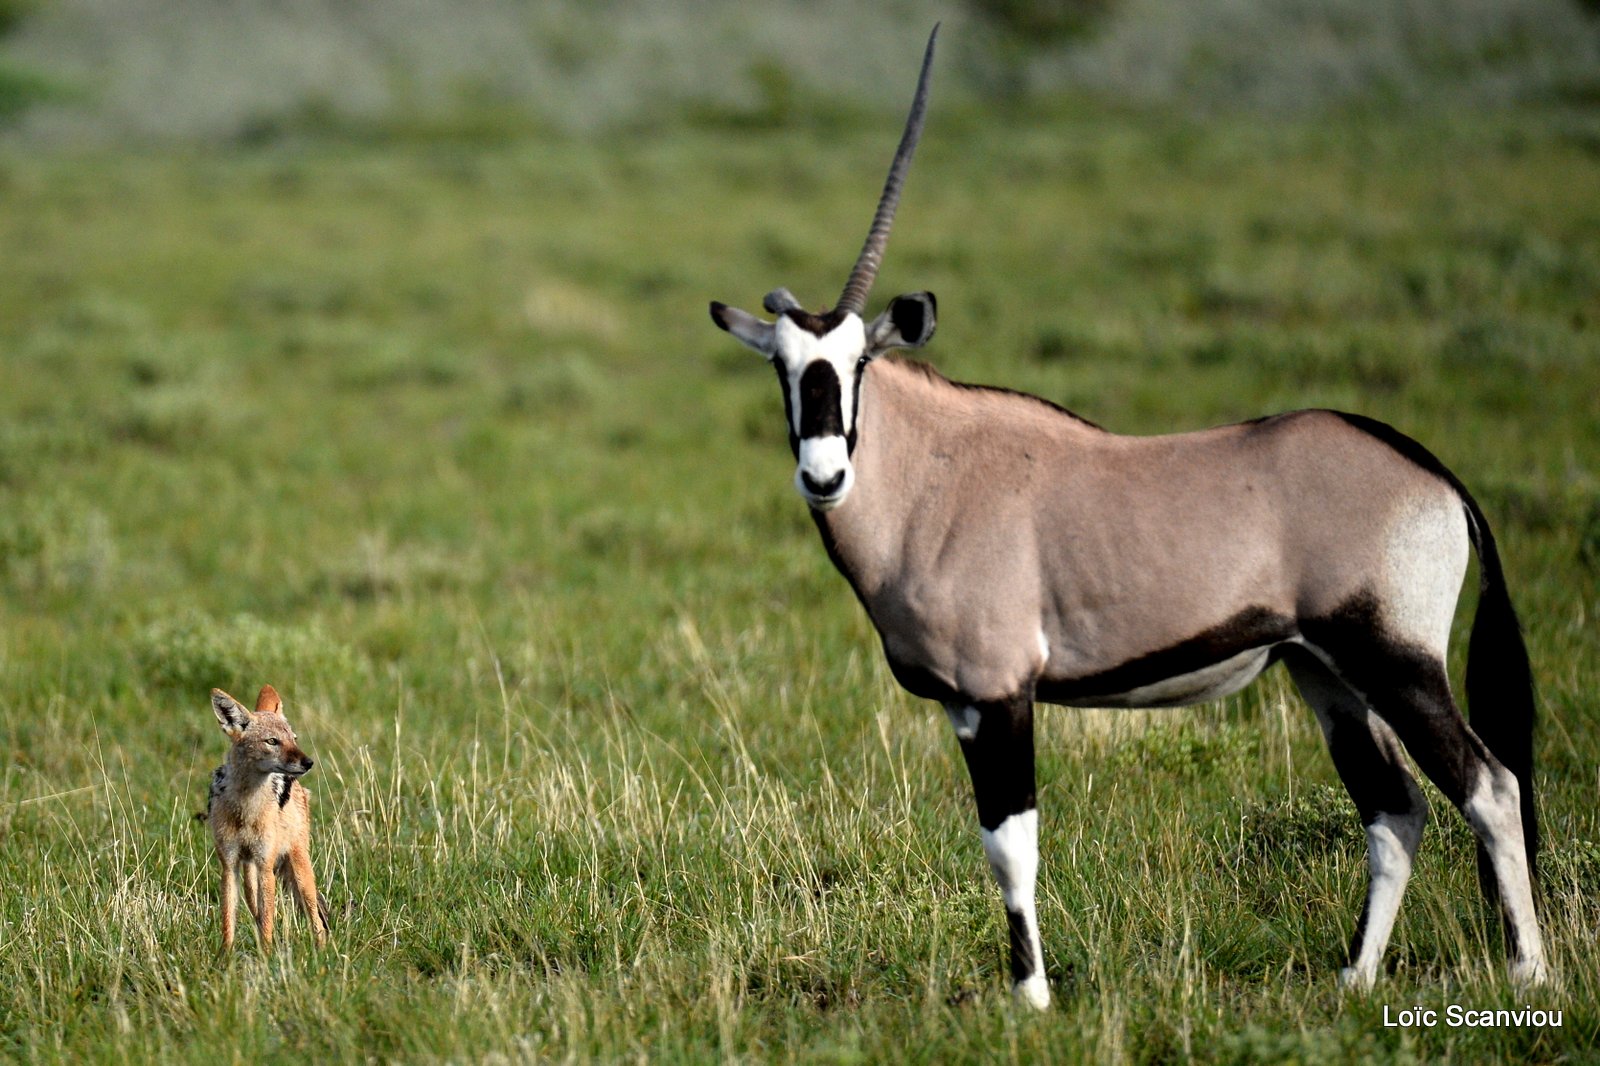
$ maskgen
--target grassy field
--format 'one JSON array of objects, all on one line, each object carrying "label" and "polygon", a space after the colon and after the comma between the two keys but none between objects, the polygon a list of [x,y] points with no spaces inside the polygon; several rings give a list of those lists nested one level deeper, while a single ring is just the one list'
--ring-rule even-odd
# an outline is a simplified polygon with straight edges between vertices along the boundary
[{"label": "grassy field", "polygon": [[[1041,918],[1057,1006],[1042,1017],[1013,1012],[1005,986],[1005,923],[979,847],[964,770],[942,713],[896,690],[855,599],[830,567],[797,495],[772,373],[708,322],[707,299],[753,307],[779,283],[813,305],[833,298],[864,233],[896,127],[858,122],[843,133],[686,128],[597,139],[307,141],[225,152],[0,156],[0,1057],[19,1061],[1020,1060],[1078,1062],[1584,1061],[1600,1057],[1600,812],[1600,125],[1592,113],[1544,111],[1446,119],[1192,122],[1074,109],[994,118],[950,109],[932,118],[874,300],[925,287],[940,295],[941,333],[925,355],[952,377],[1035,391],[1123,433],[1181,430],[1307,405],[1379,416],[1424,441],[1471,485],[1496,527],[1541,682],[1547,936],[1562,983],[1528,995],[1509,988],[1477,894],[1469,835],[1439,797],[1381,986],[1369,997],[1339,994],[1334,978],[1364,885],[1362,837],[1312,721],[1279,671],[1223,705],[1159,713],[1045,710],[1041,717]],[[274,683],[311,755],[318,870],[334,912],[336,948],[318,955],[293,919],[277,956],[218,959],[215,866],[197,811],[225,746],[205,700],[213,684],[242,697]],[[1384,1006],[1560,1008],[1561,1029],[1384,1029]]]}]

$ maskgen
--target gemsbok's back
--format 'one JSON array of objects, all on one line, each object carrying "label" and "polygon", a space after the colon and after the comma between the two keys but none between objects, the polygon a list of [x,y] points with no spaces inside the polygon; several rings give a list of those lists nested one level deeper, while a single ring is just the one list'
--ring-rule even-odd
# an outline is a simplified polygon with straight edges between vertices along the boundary
[{"label": "gemsbok's back", "polygon": [[[713,302],[714,323],[769,359],[780,377],[799,491],[808,503],[827,552],[869,613],[895,676],[907,690],[944,704],[974,784],[982,842],[1008,911],[1015,995],[1035,1007],[1049,1004],[1034,897],[1038,863],[1033,740],[1034,701],[1081,706],[1143,707],[1193,704],[1229,695],[1281,660],[1317,716],[1336,766],[1366,828],[1371,881],[1342,980],[1362,988],[1375,981],[1428,812],[1404,751],[1462,812],[1480,840],[1480,879],[1501,908],[1516,980],[1542,982],[1547,972],[1533,896],[1537,836],[1533,786],[1534,685],[1493,536],[1481,510],[1457,478],[1415,441],[1374,420],[1330,411],[1301,411],[1199,432],[1159,437],[1116,436],[1034,396],[952,383],[927,367],[878,356],[927,343],[936,328],[932,293],[898,296],[871,322],[862,318],[925,112],[935,26],[904,135],[863,249],[836,307],[811,314],[784,288],[763,301],[774,322]],[[1456,602],[1472,548],[1478,551],[1482,591],[1469,645],[1467,689],[1475,717],[1469,728],[1453,700],[1444,662]]]}]

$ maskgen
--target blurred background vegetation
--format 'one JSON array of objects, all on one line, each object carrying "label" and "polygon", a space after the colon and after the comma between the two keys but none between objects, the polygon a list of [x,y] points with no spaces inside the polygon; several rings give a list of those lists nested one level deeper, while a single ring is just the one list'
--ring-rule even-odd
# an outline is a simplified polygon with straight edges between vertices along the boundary
[{"label": "blurred background vegetation", "polygon": [[944,107],[956,96],[989,104],[1079,96],[1119,105],[1168,106],[1192,113],[1244,108],[1279,114],[1304,114],[1330,108],[1494,105],[1600,99],[1600,7],[1591,0],[910,0],[863,5],[844,0],[650,2],[646,0],[392,0],[382,3],[297,0],[0,0],[0,121],[17,133],[44,140],[258,140],[299,131],[466,130],[503,123],[566,131],[640,128],[696,118],[760,124],[840,120],[841,114],[899,107],[907,42],[941,18],[948,28],[939,84]]}]

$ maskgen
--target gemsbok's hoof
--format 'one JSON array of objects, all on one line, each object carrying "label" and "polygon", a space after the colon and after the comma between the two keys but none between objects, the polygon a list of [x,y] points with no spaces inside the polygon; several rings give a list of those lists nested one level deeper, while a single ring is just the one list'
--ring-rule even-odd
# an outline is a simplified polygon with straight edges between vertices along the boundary
[{"label": "gemsbok's hoof", "polygon": [[1527,960],[1520,960],[1512,965],[1510,977],[1513,983],[1520,987],[1534,987],[1546,985],[1551,981],[1550,972],[1543,958],[1535,958]]},{"label": "gemsbok's hoof", "polygon": [[1041,974],[1036,974],[1014,984],[1013,989],[1013,997],[1014,1001],[1031,1009],[1041,1011],[1048,1009],[1051,1003],[1051,996],[1047,979]]},{"label": "gemsbok's hoof", "polygon": [[1361,993],[1370,992],[1376,982],[1377,976],[1375,972],[1365,971],[1357,967],[1343,967],[1339,972],[1339,985],[1342,990]]}]

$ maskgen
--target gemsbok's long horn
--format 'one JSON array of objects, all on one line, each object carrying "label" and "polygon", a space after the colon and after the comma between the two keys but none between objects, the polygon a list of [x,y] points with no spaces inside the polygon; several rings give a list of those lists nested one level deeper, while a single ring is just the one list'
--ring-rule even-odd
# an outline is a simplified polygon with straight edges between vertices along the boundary
[{"label": "gemsbok's long horn", "polygon": [[922,131],[928,96],[929,79],[939,27],[936,23],[929,37],[916,91],[903,134],[892,163],[868,235],[835,309],[863,315],[868,295],[880,266],[906,175]]}]

